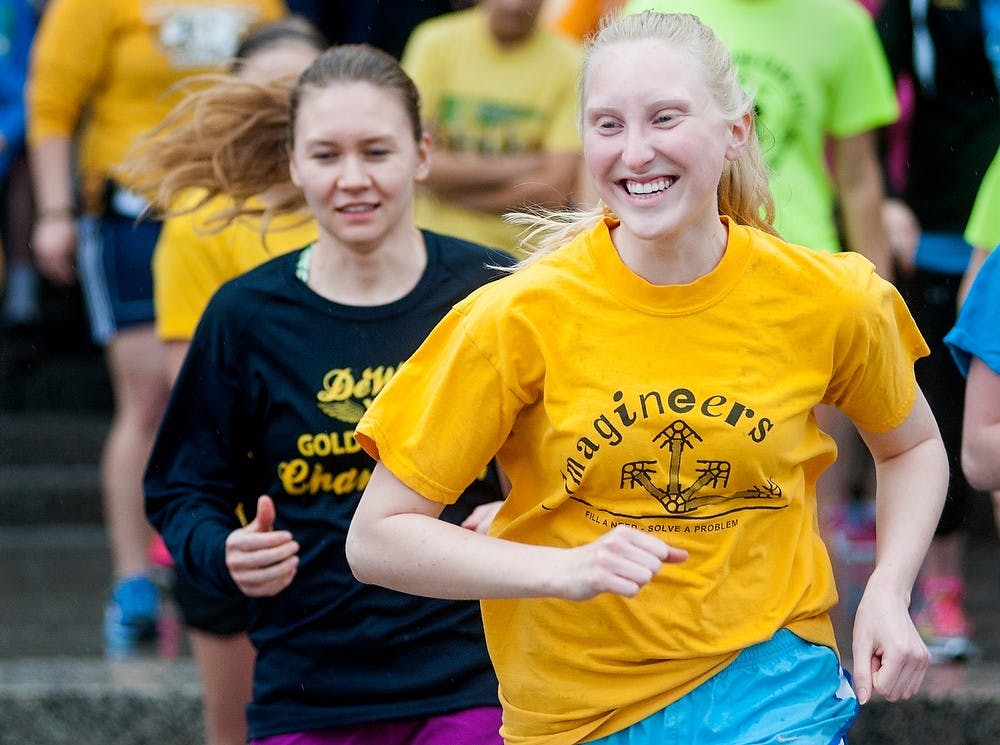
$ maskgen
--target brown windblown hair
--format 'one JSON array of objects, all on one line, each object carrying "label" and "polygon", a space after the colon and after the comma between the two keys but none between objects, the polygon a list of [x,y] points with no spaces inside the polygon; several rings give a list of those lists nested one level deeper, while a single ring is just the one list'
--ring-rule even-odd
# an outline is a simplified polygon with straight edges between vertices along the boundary
[{"label": "brown windblown hair", "polygon": [[[418,90],[393,56],[369,45],[342,45],[327,50],[296,80],[278,80],[260,83],[223,75],[199,75],[182,83],[183,99],[159,125],[138,140],[118,169],[122,180],[151,203],[153,214],[163,217],[192,212],[219,196],[228,197],[232,206],[208,218],[207,227],[219,230],[241,216],[260,218],[262,233],[273,216],[305,212],[307,204],[301,192],[290,180],[288,150],[294,143],[294,129],[301,102],[309,89],[322,89],[341,82],[366,82],[396,94],[407,112],[416,142],[422,138]],[[266,193],[266,203],[254,199]]]}]

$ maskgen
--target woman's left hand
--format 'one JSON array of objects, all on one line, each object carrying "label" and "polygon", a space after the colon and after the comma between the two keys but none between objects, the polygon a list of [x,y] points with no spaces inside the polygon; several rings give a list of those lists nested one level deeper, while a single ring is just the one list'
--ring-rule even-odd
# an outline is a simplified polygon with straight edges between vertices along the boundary
[{"label": "woman's left hand", "polygon": [[477,506],[469,516],[461,523],[461,527],[483,534],[487,533],[493,520],[503,503],[504,502],[498,500]]},{"label": "woman's left hand", "polygon": [[876,568],[869,581],[856,613],[853,637],[854,683],[859,703],[868,703],[874,690],[891,702],[910,698],[918,692],[930,661],[930,656],[909,615],[907,598],[887,583],[882,582]]}]

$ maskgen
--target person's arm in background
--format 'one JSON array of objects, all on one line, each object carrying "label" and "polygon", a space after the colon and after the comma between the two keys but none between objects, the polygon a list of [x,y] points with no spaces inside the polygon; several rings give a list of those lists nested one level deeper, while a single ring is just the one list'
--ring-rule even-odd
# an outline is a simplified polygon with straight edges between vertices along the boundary
[{"label": "person's arm in background", "polygon": [[565,204],[568,196],[574,191],[581,161],[580,154],[576,152],[554,153],[549,152],[504,154],[486,156],[470,153],[456,153],[437,147],[433,152],[430,175],[421,185],[441,198],[471,209],[500,214],[528,204],[553,207]]},{"label": "person's arm in background", "polygon": [[963,275],[959,288],[957,296],[957,303],[960,309],[979,271],[986,259],[990,254],[990,250],[977,247],[974,248],[970,257],[969,263]]},{"label": "person's arm in background", "polygon": [[893,277],[893,268],[886,229],[882,216],[882,208],[884,197],[882,172],[877,153],[875,131],[868,131],[834,141],[834,180],[837,186],[847,247],[866,256],[874,264],[879,275],[891,281]]},{"label": "person's arm in background", "polygon": [[[913,82],[913,32],[910,3],[906,0],[883,0],[874,16],[876,29],[892,78],[897,84],[903,79]],[[897,191],[903,187],[886,179],[887,196],[882,205],[882,219],[890,251],[897,269],[905,274],[912,274],[915,269],[915,256],[921,230],[919,220]],[[887,158],[890,147],[890,137],[909,137],[901,133],[892,133],[888,128],[881,131],[882,158]]]},{"label": "person's arm in background", "polygon": [[899,120],[899,106],[891,68],[871,17],[860,5],[851,4],[849,11],[845,8],[840,42],[842,58],[829,92],[829,134],[832,138],[832,174],[841,214],[843,239],[847,249],[860,253],[873,262],[879,275],[891,281],[894,273],[888,236],[882,215],[886,184],[878,147],[879,131]]},{"label": "person's arm in background", "polygon": [[542,141],[533,149],[507,153],[485,153],[451,150],[435,129],[444,92],[441,86],[442,75],[452,61],[443,53],[447,47],[446,40],[438,34],[436,24],[432,21],[417,27],[411,36],[403,55],[402,65],[420,89],[426,128],[434,143],[428,178],[421,183],[421,188],[441,199],[466,208],[499,215],[529,205],[552,207],[565,205],[574,195],[581,160],[579,137],[577,129],[576,77],[560,69],[559,100],[537,104],[543,111],[547,121]]},{"label": "person's arm in background", "polygon": [[71,143],[68,137],[52,136],[32,145],[28,151],[37,208],[36,221],[32,236],[32,246],[38,268],[45,276],[56,283],[69,284],[75,280],[75,258],[77,239],[71,157]]},{"label": "person's arm in background", "polygon": [[980,269],[990,253],[1000,245],[1000,151],[999,149],[981,181],[964,234],[965,241],[975,247],[963,277],[958,294],[958,306],[961,307]]},{"label": "person's arm in background", "polygon": [[1000,490],[1000,375],[977,357],[973,357],[970,363],[966,386],[963,426],[962,459],[962,469],[973,488],[994,491]]},{"label": "person's arm in background", "polygon": [[106,8],[95,8],[92,0],[51,0],[46,8],[34,42],[26,95],[28,117],[29,156],[35,192],[37,215],[32,242],[40,271],[57,283],[73,282],[76,236],[72,140],[85,105],[103,73],[105,52],[113,33]]}]

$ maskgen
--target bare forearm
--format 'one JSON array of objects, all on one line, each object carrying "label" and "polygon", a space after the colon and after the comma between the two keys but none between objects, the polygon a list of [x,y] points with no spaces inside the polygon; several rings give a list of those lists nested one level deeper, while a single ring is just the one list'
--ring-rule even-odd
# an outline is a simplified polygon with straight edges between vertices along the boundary
[{"label": "bare forearm", "polygon": [[943,506],[948,483],[948,460],[943,446],[937,437],[924,441],[903,453],[876,464],[877,487],[876,494],[876,532],[877,538],[876,565],[873,577],[907,599],[934,534]]},{"label": "bare forearm", "polygon": [[524,544],[489,536],[437,520],[443,506],[429,501],[405,485],[380,462],[376,467],[354,516],[347,538],[347,559],[358,580],[416,594],[451,599],[555,597],[580,601],[608,591],[631,598],[654,577],[664,562],[686,561],[687,553],[671,547],[654,537],[620,525],[590,543],[575,548],[558,548]]},{"label": "bare forearm", "polygon": [[71,145],[69,139],[59,137],[44,140],[31,147],[29,154],[37,208],[39,215],[73,209],[73,172],[71,154]]},{"label": "bare forearm", "polygon": [[988,250],[976,247],[972,252],[967,267],[960,283],[957,298],[957,304],[960,309],[982,265],[985,261],[989,254]]},{"label": "bare forearm", "polygon": [[892,280],[893,274],[889,241],[882,215],[884,192],[881,172],[875,153],[873,134],[866,133],[837,143],[836,160],[834,169],[841,209],[846,243],[848,249],[865,255],[875,266],[880,276]]},{"label": "bare forearm", "polygon": [[467,208],[485,212],[501,214],[529,206],[539,206],[549,208],[556,208],[568,203],[570,189],[558,187],[550,183],[529,178],[528,180],[493,190],[470,191],[453,200]]},{"label": "bare forearm", "polygon": [[440,198],[444,198],[470,209],[491,213],[499,214],[533,205],[554,208],[567,204],[572,197],[579,168],[579,158],[574,152],[534,156],[527,160],[522,160],[521,156],[510,156],[516,165],[508,170],[509,163],[502,166],[500,171],[509,171],[509,175],[501,180],[486,179],[478,185],[461,188],[432,189]]},{"label": "bare forearm", "polygon": [[190,341],[172,340],[164,341],[165,363],[165,373],[168,383],[172,387],[176,381],[190,345]]},{"label": "bare forearm", "polygon": [[542,156],[534,153],[525,153],[487,156],[472,153],[456,152],[438,148],[433,151],[430,173],[422,184],[444,198],[452,199],[469,190],[489,190],[503,187],[528,175],[538,168]]},{"label": "bare forearm", "polygon": [[966,387],[966,396],[962,442],[962,468],[969,482],[976,488],[995,491],[1000,489],[1000,375],[994,372],[980,358],[972,357]]},{"label": "bare forearm", "polygon": [[996,491],[1000,490],[1000,421],[989,427],[985,427],[977,431],[974,436],[968,437],[963,441],[962,460],[963,471],[970,484],[975,488],[983,490]]},{"label": "bare forearm", "polygon": [[554,594],[552,587],[546,585],[545,570],[552,562],[552,554],[560,550],[511,542],[462,528],[425,515],[409,514],[389,516],[370,528],[357,529],[358,522],[353,523],[348,537],[347,554],[352,570],[360,581],[420,595],[451,599],[537,597]]}]

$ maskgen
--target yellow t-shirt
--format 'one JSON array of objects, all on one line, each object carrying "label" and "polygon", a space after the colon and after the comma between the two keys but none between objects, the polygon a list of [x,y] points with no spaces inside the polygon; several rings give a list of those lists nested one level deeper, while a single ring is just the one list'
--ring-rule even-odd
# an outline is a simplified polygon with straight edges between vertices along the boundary
[{"label": "yellow t-shirt", "polygon": [[303,223],[303,216],[281,216],[271,221],[264,244],[258,224],[255,220],[240,219],[218,232],[210,233],[205,231],[205,220],[226,204],[224,198],[216,198],[194,213],[165,220],[153,257],[154,299],[158,335],[165,340],[187,341],[191,339],[200,317],[215,291],[227,281],[279,255],[305,246],[317,240],[318,229],[312,218]]},{"label": "yellow t-shirt", "polygon": [[[435,132],[436,146],[484,155],[533,152],[576,153],[581,149],[578,126],[577,85],[582,63],[582,50],[574,43],[541,25],[526,41],[511,48],[500,47],[489,33],[482,10],[474,8],[433,18],[414,29],[401,62],[420,90],[423,116]],[[415,206],[415,221],[420,227],[513,252],[521,229],[504,223],[502,215],[470,210],[418,190]]]},{"label": "yellow t-shirt", "polygon": [[593,541],[617,524],[629,524],[690,552],[686,563],[666,565],[633,600],[607,594],[581,604],[555,599],[483,600],[482,606],[489,649],[499,676],[506,742],[565,745],[617,732],[671,703],[723,668],[742,649],[787,628],[811,642],[836,647],[828,612],[837,600],[830,560],[817,528],[815,479],[834,460],[834,441],[818,429],[812,410],[819,403],[836,404],[861,426],[883,432],[903,422],[916,396],[913,361],[929,352],[898,292],[859,254],[824,255],[732,223],[725,255],[714,271],[687,285],[653,286],[623,265],[610,239],[606,221],[535,264],[485,287],[455,307],[382,392],[357,428],[357,440],[408,485],[430,499],[451,503],[495,452],[513,487],[490,533],[522,543],[570,547]]},{"label": "yellow t-shirt", "polygon": [[35,39],[27,93],[30,144],[36,144],[48,138],[73,136],[82,120],[79,165],[89,189],[118,162],[137,135],[157,125],[177,101],[177,97],[165,95],[169,88],[191,74],[217,71],[230,60],[249,27],[281,17],[288,11],[281,0],[50,0]]}]

